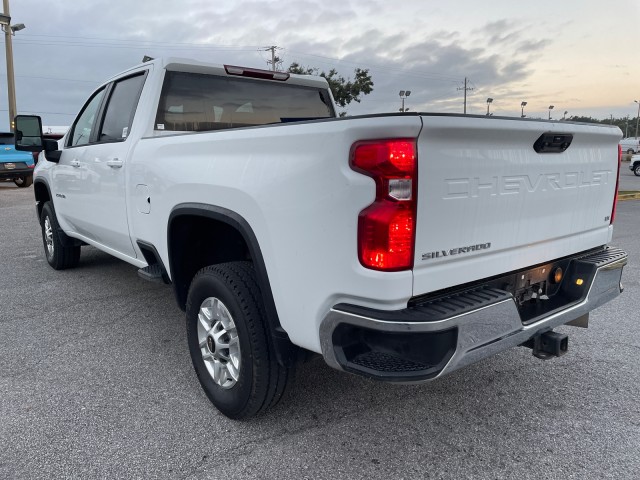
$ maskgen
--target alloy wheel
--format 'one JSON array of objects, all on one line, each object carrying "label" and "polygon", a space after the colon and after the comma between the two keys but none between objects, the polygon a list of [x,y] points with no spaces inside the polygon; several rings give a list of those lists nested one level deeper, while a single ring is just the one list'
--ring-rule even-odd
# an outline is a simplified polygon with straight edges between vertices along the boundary
[{"label": "alloy wheel", "polygon": [[202,302],[199,310],[197,330],[199,346],[207,370],[216,384],[225,389],[232,388],[238,381],[241,365],[241,356],[240,343],[235,323],[225,304],[216,297],[209,297]]},{"label": "alloy wheel", "polygon": [[52,258],[54,254],[53,231],[51,223],[49,216],[46,216],[44,220],[44,229],[45,239],[47,251],[47,257]]}]

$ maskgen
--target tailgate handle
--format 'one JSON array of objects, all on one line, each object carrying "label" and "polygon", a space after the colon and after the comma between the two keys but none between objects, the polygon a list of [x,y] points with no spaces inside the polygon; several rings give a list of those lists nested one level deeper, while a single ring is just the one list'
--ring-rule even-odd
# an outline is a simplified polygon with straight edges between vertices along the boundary
[{"label": "tailgate handle", "polygon": [[539,154],[546,153],[561,153],[568,149],[573,139],[573,135],[566,133],[558,133],[548,132],[542,134],[536,141],[533,146],[534,150]]}]

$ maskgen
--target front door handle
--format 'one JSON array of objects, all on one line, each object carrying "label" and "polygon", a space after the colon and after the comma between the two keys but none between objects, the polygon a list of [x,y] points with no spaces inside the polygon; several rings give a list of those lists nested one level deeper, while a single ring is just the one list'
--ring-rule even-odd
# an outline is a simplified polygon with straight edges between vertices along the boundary
[{"label": "front door handle", "polygon": [[123,161],[117,158],[114,158],[106,161],[107,165],[113,168],[121,168],[123,165]]},{"label": "front door handle", "polygon": [[70,165],[76,168],[79,168],[81,164],[80,163],[77,159],[74,159],[70,161]]}]

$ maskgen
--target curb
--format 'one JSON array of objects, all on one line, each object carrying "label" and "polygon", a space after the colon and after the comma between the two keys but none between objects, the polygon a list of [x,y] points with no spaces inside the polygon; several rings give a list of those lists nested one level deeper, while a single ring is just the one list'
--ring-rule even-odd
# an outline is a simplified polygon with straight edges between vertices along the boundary
[{"label": "curb", "polygon": [[640,199],[640,192],[634,192],[636,193],[620,194],[618,196],[618,201],[622,201]]}]

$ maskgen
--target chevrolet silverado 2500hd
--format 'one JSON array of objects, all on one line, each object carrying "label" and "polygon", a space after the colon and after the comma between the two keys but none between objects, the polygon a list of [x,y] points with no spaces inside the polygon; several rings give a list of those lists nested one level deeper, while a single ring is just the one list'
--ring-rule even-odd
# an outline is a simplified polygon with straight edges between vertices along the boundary
[{"label": "chevrolet silverado 2500hd", "polygon": [[138,267],[142,278],[171,283],[178,305],[185,311],[188,343],[195,371],[206,394],[220,411],[234,419],[257,414],[279,400],[298,361],[315,351],[336,369],[387,381],[412,382],[431,380],[516,345],[529,346],[539,358],[555,357],[567,351],[567,337],[552,330],[563,324],[586,326],[590,311],[619,295],[626,254],[611,246],[620,160],[619,128],[563,122],[440,114],[388,114],[336,119],[331,94],[324,79],[175,59],[159,59],[137,66],[107,81],[91,95],[61,143],[41,138],[39,117],[17,116],[18,147],[33,151],[44,150],[34,174],[34,188],[46,259],[55,270],[77,266],[82,245],[92,245]]}]

